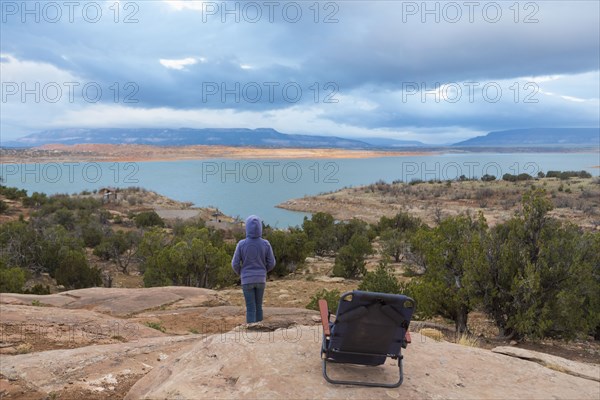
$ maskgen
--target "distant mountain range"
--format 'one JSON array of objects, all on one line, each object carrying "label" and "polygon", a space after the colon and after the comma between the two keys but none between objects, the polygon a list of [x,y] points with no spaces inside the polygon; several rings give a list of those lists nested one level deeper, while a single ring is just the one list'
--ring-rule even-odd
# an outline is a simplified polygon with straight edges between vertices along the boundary
[{"label": "distant mountain range", "polygon": [[550,146],[567,147],[596,146],[600,146],[600,128],[530,128],[491,132],[484,136],[479,136],[460,142],[453,144],[454,147],[511,147],[518,146],[523,147]]},{"label": "distant mountain range", "polygon": [[330,136],[321,136],[284,134],[270,128],[248,129],[243,128],[221,129],[208,128],[204,129],[193,129],[189,128],[169,129],[142,128],[138,129],[108,128],[95,128],[93,129],[64,129],[50,130],[32,134],[11,142],[1,143],[6,147],[30,147],[48,144],[79,144],[83,143],[106,144],[135,144],[173,146],[197,145],[247,146],[280,148],[285,147],[316,148],[345,148],[352,149],[369,148],[373,146],[362,141]]},{"label": "distant mountain range", "polygon": [[[269,128],[249,129],[242,128],[220,129],[213,128],[199,129],[183,128],[175,129],[142,128],[136,129],[114,128],[71,128],[51,130],[31,134],[17,140],[0,142],[1,147],[33,147],[48,144],[80,144],[84,143],[105,144],[137,144],[171,146],[198,145],[211,145],[286,148],[334,148],[357,149],[423,147],[431,148],[442,148],[447,146],[427,145],[421,142],[383,138],[366,138],[352,139],[328,136],[285,134]],[[492,147],[581,147],[600,146],[600,128],[530,128],[491,132],[484,136],[480,136],[450,145],[459,148]]]},{"label": "distant mountain range", "polygon": [[355,140],[359,140],[373,146],[380,147],[390,148],[399,147],[416,147],[429,146],[419,141],[409,140],[400,140],[396,139],[384,138],[372,137],[374,138],[358,138]]}]

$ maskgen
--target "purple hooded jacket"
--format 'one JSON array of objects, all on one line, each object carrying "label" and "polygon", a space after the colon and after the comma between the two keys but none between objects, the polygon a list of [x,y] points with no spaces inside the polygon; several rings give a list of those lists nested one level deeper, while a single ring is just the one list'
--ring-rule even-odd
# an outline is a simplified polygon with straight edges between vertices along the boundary
[{"label": "purple hooded jacket", "polygon": [[241,275],[241,284],[261,283],[265,283],[267,273],[273,269],[276,263],[272,248],[269,242],[262,238],[262,222],[259,217],[252,215],[246,219],[246,239],[240,240],[237,245],[232,261],[232,267],[236,274]]}]

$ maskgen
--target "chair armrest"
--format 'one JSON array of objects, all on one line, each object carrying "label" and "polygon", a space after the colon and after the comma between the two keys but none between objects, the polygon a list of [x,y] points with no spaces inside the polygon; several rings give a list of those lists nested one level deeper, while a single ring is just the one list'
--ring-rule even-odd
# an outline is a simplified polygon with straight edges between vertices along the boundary
[{"label": "chair armrest", "polygon": [[325,299],[320,299],[318,302],[320,312],[321,320],[323,328],[323,332],[325,336],[330,336],[331,332],[330,333],[329,320],[329,314],[328,307],[327,303]]}]

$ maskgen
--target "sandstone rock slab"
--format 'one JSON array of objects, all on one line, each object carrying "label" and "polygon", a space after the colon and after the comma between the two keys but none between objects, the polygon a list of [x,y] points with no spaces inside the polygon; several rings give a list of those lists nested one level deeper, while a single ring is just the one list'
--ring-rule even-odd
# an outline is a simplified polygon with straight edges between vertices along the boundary
[{"label": "sandstone rock slab", "polygon": [[[143,312],[128,320],[144,323],[149,322],[160,322],[165,329],[167,333],[178,334],[186,334],[190,332],[205,334],[220,333],[229,331],[245,323],[245,307],[235,306],[218,306],[214,307],[199,307],[181,308],[170,310],[160,310]],[[316,322],[315,319],[320,314],[313,310],[294,308],[265,307],[262,325],[269,330],[288,327],[295,324],[304,325],[310,325],[320,322],[320,317]]]},{"label": "sandstone rock slab", "polygon": [[72,290],[50,295],[35,295],[13,294],[6,293],[0,294],[0,303],[30,305],[34,302],[71,309],[86,309],[117,316],[127,316],[144,311],[161,307],[177,308],[199,306],[211,306],[228,304],[213,290],[201,288],[169,286],[165,287],[141,288],[136,289],[126,288],[89,288]]},{"label": "sandstone rock slab", "polygon": [[25,344],[30,346],[28,352],[41,351],[51,349],[79,347],[94,344],[120,343],[147,337],[166,336],[157,330],[136,322],[113,317],[87,310],[71,310],[54,307],[46,307],[0,304],[0,353],[16,353],[10,349]]},{"label": "sandstone rock slab", "polygon": [[530,350],[513,347],[501,346],[490,350],[493,352],[510,356],[534,362],[555,370],[561,371],[571,375],[600,382],[600,365],[591,364],[576,362],[560,357]]},{"label": "sandstone rock slab", "polygon": [[[78,388],[84,391],[93,392],[114,390],[122,381],[127,380],[131,376],[142,376],[183,349],[191,343],[199,340],[199,336],[190,335],[186,336],[145,338],[126,343],[89,346],[65,350],[52,350],[28,354],[9,356],[3,356],[0,365],[0,374],[9,380],[23,382],[29,389],[44,393],[59,392]],[[161,359],[160,354],[167,356]],[[110,399],[110,393],[105,397]]]},{"label": "sandstone rock slab", "polygon": [[[254,332],[242,330],[211,336],[189,347],[139,380],[130,390],[125,399],[174,398],[180,399],[223,398],[320,398],[331,399],[336,398],[355,399],[359,398],[446,399],[537,399],[558,398],[597,399],[600,389],[597,382],[562,373],[530,362],[485,350],[444,342],[436,342],[418,334],[413,334],[413,342],[405,352],[405,378],[403,386],[396,389],[372,388],[329,384],[322,378],[320,356],[321,334],[316,326],[298,326],[271,332]],[[339,378],[354,378],[392,381],[397,373],[397,366],[391,361],[382,366],[368,367],[336,365],[331,368],[331,373]]]}]

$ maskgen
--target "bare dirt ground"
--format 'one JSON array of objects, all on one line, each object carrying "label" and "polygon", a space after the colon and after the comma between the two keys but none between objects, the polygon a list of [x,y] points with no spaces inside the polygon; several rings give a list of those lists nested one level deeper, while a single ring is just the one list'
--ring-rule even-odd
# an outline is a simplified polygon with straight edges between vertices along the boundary
[{"label": "bare dirt ground", "polygon": [[509,220],[520,208],[520,201],[523,194],[532,187],[542,188],[546,190],[555,207],[550,213],[551,216],[570,221],[588,230],[600,229],[600,181],[596,178],[573,178],[566,180],[560,180],[556,178],[544,178],[536,180],[517,182],[496,181],[490,182],[475,181],[441,182],[427,182],[415,184],[399,183],[388,184],[383,182],[355,188],[346,188],[335,192],[289,200],[277,206],[289,210],[307,212],[328,212],[341,221],[357,218],[373,223],[377,222],[383,215],[390,217],[400,212],[406,212],[421,219],[430,226],[437,224],[444,217],[467,213],[474,215],[481,211],[490,226]]}]

